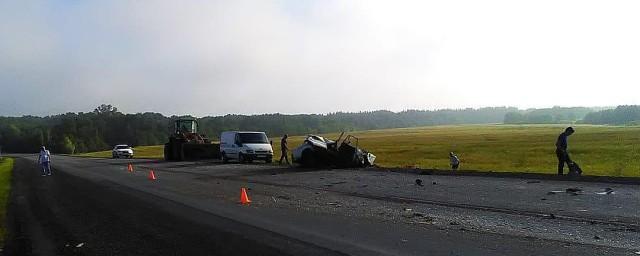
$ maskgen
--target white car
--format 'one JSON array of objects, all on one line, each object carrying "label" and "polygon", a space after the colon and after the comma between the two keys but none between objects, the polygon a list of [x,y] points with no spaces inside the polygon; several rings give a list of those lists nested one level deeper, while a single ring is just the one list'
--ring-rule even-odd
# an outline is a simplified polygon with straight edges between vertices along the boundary
[{"label": "white car", "polygon": [[263,132],[231,131],[226,131],[221,134],[220,139],[220,148],[222,160],[226,163],[230,160],[235,159],[241,162],[250,162],[254,160],[263,160],[267,163],[271,163],[273,156],[273,150],[267,135]]},{"label": "white car", "polygon": [[133,158],[134,154],[132,147],[129,146],[124,144],[120,144],[122,145],[117,145],[113,148],[112,153],[112,157],[115,158],[125,157],[126,158]]}]

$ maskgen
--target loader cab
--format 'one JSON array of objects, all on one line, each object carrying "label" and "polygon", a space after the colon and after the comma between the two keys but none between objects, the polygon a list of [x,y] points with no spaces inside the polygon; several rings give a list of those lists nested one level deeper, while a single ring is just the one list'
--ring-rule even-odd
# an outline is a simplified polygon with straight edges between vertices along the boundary
[{"label": "loader cab", "polygon": [[197,133],[198,124],[196,120],[194,119],[179,119],[175,121],[174,133],[184,133],[182,134],[191,133]]},{"label": "loader cab", "polygon": [[169,141],[164,146],[164,159],[170,161],[174,160],[181,161],[188,159],[214,159],[220,157],[220,149],[219,144],[210,141],[205,134],[198,134],[198,122],[192,118],[182,118],[174,121],[173,133],[169,137]]}]

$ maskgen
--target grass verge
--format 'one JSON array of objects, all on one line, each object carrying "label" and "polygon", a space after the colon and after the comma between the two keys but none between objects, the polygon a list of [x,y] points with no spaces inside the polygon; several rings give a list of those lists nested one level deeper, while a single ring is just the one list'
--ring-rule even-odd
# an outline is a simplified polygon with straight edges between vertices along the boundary
[{"label": "grass verge", "polygon": [[11,178],[13,166],[13,158],[0,158],[0,248],[4,247],[4,239],[6,235],[6,226],[5,228],[6,220],[6,211],[8,202],[8,198],[11,188]]}]

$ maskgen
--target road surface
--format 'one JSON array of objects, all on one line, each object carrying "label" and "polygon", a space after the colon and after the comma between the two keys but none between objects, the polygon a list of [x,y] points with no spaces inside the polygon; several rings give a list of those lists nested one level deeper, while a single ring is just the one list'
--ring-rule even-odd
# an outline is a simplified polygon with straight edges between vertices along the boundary
[{"label": "road surface", "polygon": [[[640,248],[640,185],[462,176],[419,175],[375,169],[350,170],[304,169],[256,164],[222,164],[214,162],[167,162],[152,160],[99,159],[53,156],[53,176],[41,177],[33,155],[17,155],[8,215],[9,236],[4,249],[4,255],[635,255]],[[238,204],[240,187],[247,187],[252,203],[248,206]],[[155,172],[157,180],[148,180],[150,170]],[[127,172],[127,163],[133,163],[134,172]],[[577,192],[566,192],[566,188],[578,188]],[[422,186],[416,185],[416,179],[422,180]]]}]

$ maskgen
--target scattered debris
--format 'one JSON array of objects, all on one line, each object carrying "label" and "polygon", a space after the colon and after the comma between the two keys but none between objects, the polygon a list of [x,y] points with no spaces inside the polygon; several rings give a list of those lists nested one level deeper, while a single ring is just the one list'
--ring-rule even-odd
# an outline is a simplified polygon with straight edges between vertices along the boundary
[{"label": "scattered debris", "polygon": [[606,195],[615,194],[614,190],[610,188],[605,188],[603,192],[596,192],[596,194],[601,195]]},{"label": "scattered debris", "polygon": [[450,225],[459,225],[461,224],[455,221],[453,221],[448,224]]},{"label": "scattered debris", "polygon": [[568,188],[565,190],[567,193],[572,192],[578,192],[582,191],[582,189],[574,187],[575,188]]},{"label": "scattered debris", "polygon": [[553,190],[555,191],[551,191],[546,194],[548,195],[553,195],[559,193],[565,193],[565,191]]},{"label": "scattered debris", "polygon": [[81,248],[84,244],[85,243],[80,243],[75,246],[77,248]]},{"label": "scattered debris", "polygon": [[342,205],[337,202],[330,202],[328,203],[327,204],[327,205],[331,205],[337,207],[342,207],[340,206]]},{"label": "scattered debris", "polygon": [[275,204],[276,203],[277,203],[276,199],[274,198],[276,197],[271,196],[273,197],[271,197]]},{"label": "scattered debris", "polygon": [[593,239],[598,240],[602,239],[599,237],[600,236],[594,235]]},{"label": "scattered debris", "polygon": [[403,242],[408,242],[408,240],[404,239],[400,240]]},{"label": "scattered debris", "polygon": [[420,186],[424,186],[423,183],[424,182],[420,179],[416,179],[415,182],[416,185]]},{"label": "scattered debris", "polygon": [[546,219],[554,219],[556,218],[554,214],[546,214],[542,216]]},{"label": "scattered debris", "polygon": [[535,183],[541,183],[541,181],[533,180],[535,181],[527,181],[526,183],[530,184]]},{"label": "scattered debris", "polygon": [[424,217],[425,215],[423,213],[415,212],[413,214],[414,217]]},{"label": "scattered debris", "polygon": [[404,211],[412,211],[412,209],[410,208],[405,208]]}]

